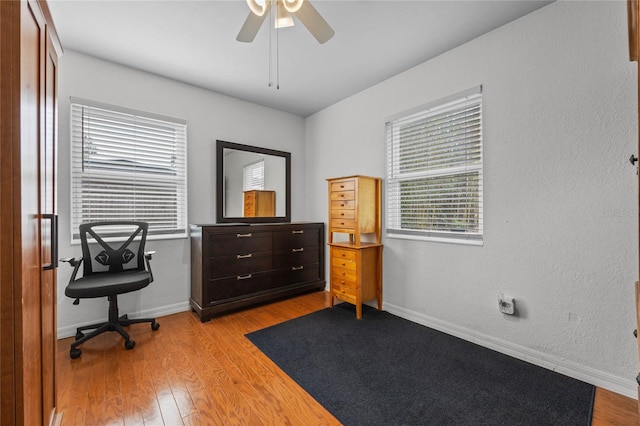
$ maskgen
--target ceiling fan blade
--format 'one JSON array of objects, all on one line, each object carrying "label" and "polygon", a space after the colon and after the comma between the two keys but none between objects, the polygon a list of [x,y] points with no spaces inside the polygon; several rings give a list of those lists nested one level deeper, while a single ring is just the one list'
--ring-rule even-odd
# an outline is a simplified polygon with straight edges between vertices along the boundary
[{"label": "ceiling fan blade", "polygon": [[263,23],[269,14],[270,2],[269,2],[265,11],[262,16],[257,15],[252,12],[250,12],[241,29],[236,38],[237,41],[244,42],[252,42]]},{"label": "ceiling fan blade", "polygon": [[309,31],[317,40],[318,42],[322,44],[332,38],[335,33],[334,31],[324,19],[308,1],[304,1],[300,9],[295,14],[296,18],[298,18]]}]

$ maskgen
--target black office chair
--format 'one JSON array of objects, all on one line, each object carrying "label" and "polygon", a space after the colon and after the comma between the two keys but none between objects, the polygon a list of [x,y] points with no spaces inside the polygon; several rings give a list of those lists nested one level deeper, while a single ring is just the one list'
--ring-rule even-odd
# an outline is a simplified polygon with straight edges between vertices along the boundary
[{"label": "black office chair", "polygon": [[[136,323],[150,322],[152,331],[157,331],[160,325],[154,318],[129,319],[127,315],[119,316],[117,295],[142,289],[154,281],[149,261],[154,252],[144,252],[148,226],[146,222],[126,221],[83,223],[79,228],[82,250],[82,258],[66,258],[61,260],[75,267],[64,295],[75,299],[74,304],[78,305],[79,299],[90,298],[107,297],[109,302],[108,321],[77,328],[75,342],[71,344],[70,355],[72,359],[80,357],[82,353],[78,346],[91,338],[108,331],[117,331],[125,340],[125,349],[133,349],[135,342],[123,328]],[[112,236],[116,230],[118,236],[128,238],[115,249],[101,238],[100,234]],[[76,278],[77,272],[83,263],[83,277]],[[95,329],[86,335],[82,331]]]}]

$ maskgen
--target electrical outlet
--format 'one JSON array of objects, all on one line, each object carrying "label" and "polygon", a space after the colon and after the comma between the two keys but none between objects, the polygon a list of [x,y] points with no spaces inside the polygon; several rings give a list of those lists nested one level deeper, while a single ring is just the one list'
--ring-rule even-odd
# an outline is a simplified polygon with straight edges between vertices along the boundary
[{"label": "electrical outlet", "polygon": [[498,296],[498,307],[500,312],[506,314],[511,315],[515,315],[515,302],[514,298],[505,295],[501,293]]}]

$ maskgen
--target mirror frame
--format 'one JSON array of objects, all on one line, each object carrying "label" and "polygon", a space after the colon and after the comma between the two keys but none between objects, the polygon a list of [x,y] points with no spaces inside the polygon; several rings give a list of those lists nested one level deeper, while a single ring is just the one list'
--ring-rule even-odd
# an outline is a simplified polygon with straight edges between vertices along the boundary
[{"label": "mirror frame", "polygon": [[[216,140],[216,223],[264,223],[287,222],[291,222],[291,154],[287,152],[235,143],[221,140]],[[224,167],[223,163],[224,155],[224,149],[230,149],[280,157],[285,158],[285,176],[286,188],[285,215],[273,217],[226,217],[223,215],[224,193]]]}]

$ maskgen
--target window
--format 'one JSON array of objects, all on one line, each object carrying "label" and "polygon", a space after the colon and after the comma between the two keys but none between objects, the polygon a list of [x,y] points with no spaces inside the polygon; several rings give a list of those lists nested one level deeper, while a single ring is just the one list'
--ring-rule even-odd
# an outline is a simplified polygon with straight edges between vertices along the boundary
[{"label": "window", "polygon": [[256,190],[264,190],[265,175],[264,172],[264,160],[261,160],[244,166],[243,171],[243,191]]},{"label": "window", "polygon": [[482,106],[481,87],[402,114],[386,123],[387,159],[387,231],[388,236],[446,241],[455,241],[481,244],[483,233],[482,144]]},{"label": "window", "polygon": [[71,223],[72,241],[79,241],[78,228],[81,223],[111,220],[137,220],[149,222],[149,238],[187,237],[186,152],[186,123],[179,120],[102,105],[91,102],[72,99],[71,104],[71,204]]}]

